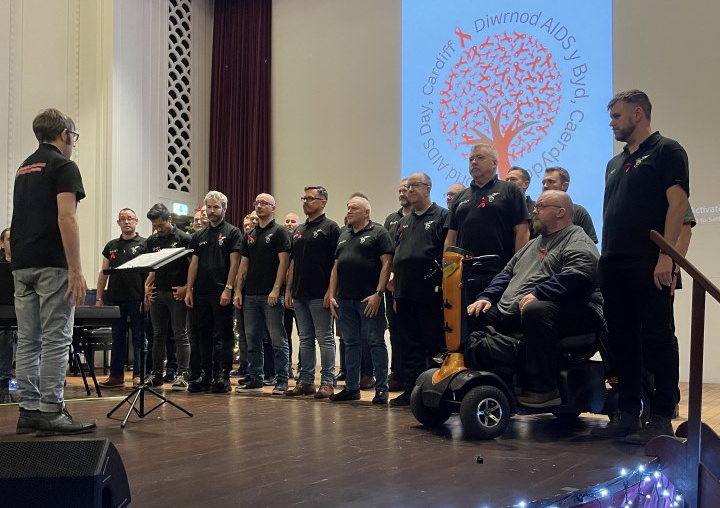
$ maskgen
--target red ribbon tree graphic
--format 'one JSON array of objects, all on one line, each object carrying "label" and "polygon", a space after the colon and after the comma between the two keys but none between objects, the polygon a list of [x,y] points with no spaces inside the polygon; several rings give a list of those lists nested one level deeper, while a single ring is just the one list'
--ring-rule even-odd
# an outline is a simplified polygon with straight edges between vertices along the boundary
[{"label": "red ribbon tree graphic", "polygon": [[528,154],[538,145],[554,122],[562,96],[561,74],[552,54],[540,41],[528,34],[515,32],[489,35],[481,42],[471,46],[473,36],[463,33],[458,27],[455,31],[461,45],[460,58],[451,68],[448,78],[440,92],[440,105],[438,112],[443,132],[455,150],[462,150],[463,157],[467,157],[468,146],[478,143],[488,143],[495,147],[499,155],[498,166],[501,179],[505,178],[511,163]]}]

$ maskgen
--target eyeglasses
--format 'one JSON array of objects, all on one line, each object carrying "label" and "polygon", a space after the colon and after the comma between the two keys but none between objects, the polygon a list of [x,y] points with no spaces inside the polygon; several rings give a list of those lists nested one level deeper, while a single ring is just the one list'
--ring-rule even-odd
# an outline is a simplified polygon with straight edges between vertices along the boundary
[{"label": "eyeglasses", "polygon": [[255,202],[254,200],[253,206],[269,206],[273,204],[269,202],[264,200],[256,200]]},{"label": "eyeglasses", "polygon": [[77,142],[79,139],[79,135],[77,132],[71,131],[68,130],[67,132],[68,134],[73,136],[74,138],[74,142]]},{"label": "eyeglasses", "polygon": [[325,199],[321,197],[311,196],[303,196],[299,199],[303,202],[307,202],[307,203],[320,200],[324,200]]},{"label": "eyeglasses", "polygon": [[422,186],[430,186],[426,183],[422,182],[410,182],[406,184],[407,189],[408,188],[416,188]]},{"label": "eyeglasses", "polygon": [[118,222],[124,222],[129,223],[136,222],[137,220],[137,218],[122,217],[118,219]]},{"label": "eyeglasses", "polygon": [[534,207],[535,210],[541,210],[548,207],[564,208],[564,207],[557,205],[548,204],[540,203],[536,203]]}]

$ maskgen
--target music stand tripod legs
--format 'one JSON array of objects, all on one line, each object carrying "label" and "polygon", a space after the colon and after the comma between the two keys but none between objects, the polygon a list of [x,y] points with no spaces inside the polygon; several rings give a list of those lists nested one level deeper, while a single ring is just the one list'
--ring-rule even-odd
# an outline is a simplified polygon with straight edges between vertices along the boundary
[{"label": "music stand tripod legs", "polygon": [[[127,402],[130,406],[121,424],[121,428],[125,428],[127,422],[133,411],[142,419],[163,405],[167,403],[186,414],[188,416],[192,418],[193,414],[154,390],[151,386],[146,383],[146,378],[145,367],[147,351],[147,342],[143,337],[143,346],[141,352],[140,375],[140,384],[134,388],[132,392],[112,409],[107,415],[109,419],[121,406]],[[145,412],[145,393],[147,390],[161,401],[151,409]],[[139,409],[135,406],[139,405]]]}]

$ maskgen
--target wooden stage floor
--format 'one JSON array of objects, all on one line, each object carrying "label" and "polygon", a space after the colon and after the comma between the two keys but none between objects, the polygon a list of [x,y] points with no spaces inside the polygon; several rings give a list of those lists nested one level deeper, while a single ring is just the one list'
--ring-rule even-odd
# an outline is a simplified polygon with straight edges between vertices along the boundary
[{"label": "wooden stage floor", "polygon": [[[600,483],[617,476],[621,467],[633,468],[645,461],[642,447],[592,440],[587,436],[589,429],[604,422],[600,417],[584,416],[568,428],[550,416],[516,416],[504,437],[485,442],[464,440],[458,416],[453,416],[442,430],[430,431],[418,425],[408,408],[375,407],[368,402],[374,392],[364,391],[364,401],[347,403],[269,395],[269,389],[255,395],[197,395],[166,390],[165,394],[194,413],[193,419],[166,405],[142,421],[133,416],[124,431],[118,421],[104,416],[119,400],[117,391],[106,390],[104,399],[74,399],[67,404],[73,415],[82,420],[97,420],[98,432],[71,439],[110,438],[122,456],[131,487],[133,507],[175,508],[276,507],[434,507],[505,506],[524,500],[543,498]],[[14,435],[18,405],[0,405],[0,440],[68,439]],[[707,385],[705,408],[715,429],[720,418],[720,385]],[[67,392],[68,399],[85,396],[77,380],[71,377]],[[687,401],[687,385],[682,386],[683,400]]]}]

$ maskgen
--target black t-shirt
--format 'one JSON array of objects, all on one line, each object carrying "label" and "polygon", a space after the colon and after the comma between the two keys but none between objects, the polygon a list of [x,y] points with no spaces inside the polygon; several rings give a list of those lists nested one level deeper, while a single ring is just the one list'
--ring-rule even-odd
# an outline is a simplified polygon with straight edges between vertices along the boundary
[{"label": "black t-shirt", "polygon": [[581,205],[574,203],[573,206],[573,224],[581,227],[594,243],[598,242],[597,236],[592,219],[588,211]]},{"label": "black t-shirt", "polygon": [[224,221],[214,227],[210,224],[205,228],[197,232],[191,237],[190,248],[194,251],[193,255],[198,256],[198,264],[196,277],[193,288],[193,293],[204,294],[221,293],[225,288],[230,269],[230,253],[240,251],[242,235],[239,229],[231,224]]},{"label": "black t-shirt", "polygon": [[513,228],[517,225],[527,223],[528,217],[526,202],[520,189],[515,184],[499,180],[496,176],[482,187],[478,187],[474,182],[457,194],[453,200],[448,219],[448,229],[458,231],[457,246],[471,252],[475,256],[496,254],[500,256],[502,265],[506,264],[515,253],[515,233]]},{"label": "black t-shirt", "polygon": [[334,255],[340,233],[340,229],[337,223],[327,218],[324,214],[312,221],[308,221],[298,226],[293,235],[291,256],[294,261],[293,280],[292,292],[294,297],[305,299],[318,299],[323,298],[328,288],[332,269],[334,262]]},{"label": "black t-shirt", "polygon": [[16,173],[14,188],[14,210],[11,223],[12,269],[39,267],[53,267],[68,268],[58,222],[57,194],[68,192],[74,193],[78,202],[85,197],[82,179],[77,165],[63,156],[58,148],[49,144],[40,144],[39,148],[24,161]]},{"label": "black t-shirt", "polygon": [[[108,286],[105,294],[110,303],[143,300],[144,296],[144,282],[147,274],[136,272],[111,274],[109,277]],[[126,240],[121,237],[112,240],[108,242],[102,252],[103,256],[108,259],[110,268],[115,268],[144,253],[146,239],[137,234],[132,239]]]},{"label": "black t-shirt", "polygon": [[395,239],[395,251],[393,259],[394,282],[395,288],[393,294],[394,298],[409,299],[414,301],[428,303],[437,299],[442,282],[442,260],[444,243],[447,233],[445,226],[448,210],[433,203],[426,211],[419,215],[413,212],[403,218],[398,227]]},{"label": "black t-shirt", "polygon": [[525,196],[525,200],[528,216],[528,225],[531,239],[537,236],[534,230],[532,220],[534,209],[536,203],[529,196]]},{"label": "black t-shirt", "polygon": [[[187,281],[187,275],[189,264],[188,257],[185,256],[162,267],[155,272],[154,285],[157,290],[164,291],[168,291],[177,286],[184,286]],[[163,237],[156,233],[150,236],[146,241],[145,252],[157,252],[163,249],[183,247],[189,247],[190,243],[190,235],[173,226],[172,231],[167,235]]]},{"label": "black t-shirt", "polygon": [[399,210],[388,215],[384,222],[384,227],[389,233],[391,238],[394,239],[396,236],[399,225],[404,216],[402,207]]},{"label": "black t-shirt", "polygon": [[374,223],[370,223],[364,228],[355,233],[350,227],[342,229],[335,253],[337,261],[337,297],[344,299],[361,300],[376,292],[382,265],[380,256],[384,254],[394,254],[393,243],[387,230],[383,227]]},{"label": "black t-shirt", "polygon": [[658,256],[659,249],[649,237],[650,230],[655,230],[663,235],[668,204],[666,193],[667,189],[678,184],[689,194],[689,173],[687,153],[677,141],[661,136],[657,131],[643,142],[632,155],[626,147],[609,161],[606,170],[603,218],[602,259],[620,258],[654,258]]},{"label": "black t-shirt", "polygon": [[240,251],[242,256],[248,258],[248,267],[244,290],[245,295],[266,295],[272,291],[276,279],[279,262],[279,253],[290,251],[290,238],[289,233],[285,227],[277,224],[273,219],[263,229],[258,225],[243,237]]}]

